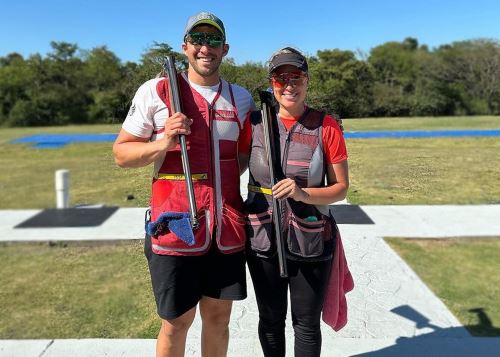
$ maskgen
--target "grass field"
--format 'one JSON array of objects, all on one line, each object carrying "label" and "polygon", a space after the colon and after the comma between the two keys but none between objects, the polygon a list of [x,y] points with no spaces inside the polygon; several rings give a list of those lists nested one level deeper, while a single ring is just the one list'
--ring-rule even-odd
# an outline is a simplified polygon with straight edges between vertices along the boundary
[{"label": "grass field", "polygon": [[[148,205],[151,168],[147,167],[133,170],[119,168],[114,163],[112,151],[112,143],[108,142],[100,143],[86,143],[72,144],[56,149],[36,149],[26,144],[13,144],[9,143],[12,139],[39,133],[117,133],[120,125],[98,125],[96,126],[77,126],[46,128],[8,129],[2,129],[0,136],[0,165],[9,169],[0,171],[0,189],[3,194],[0,203],[0,208],[46,208],[55,207],[54,172],[58,169],[69,169],[71,186],[70,195],[70,205],[87,204],[98,204],[115,205],[125,207],[144,207]],[[127,195],[132,195],[136,198],[127,202]]]},{"label": "grass field", "polygon": [[0,246],[0,264],[2,273],[0,277],[0,304],[2,311],[0,315],[0,339],[76,338],[88,337],[113,338],[154,338],[158,333],[159,325],[151,289],[146,261],[142,252],[142,245],[137,242],[129,242],[121,244],[114,243],[89,246],[83,246],[73,243],[68,246],[43,243],[20,243]]},{"label": "grass field", "polygon": [[[483,204],[500,203],[500,139],[496,137],[483,138],[472,137],[468,138],[376,139],[355,139],[347,140],[351,185],[348,196],[349,202],[356,204]],[[500,117],[451,117],[435,118],[428,117],[397,119],[393,118],[373,119],[347,119],[344,125],[346,131],[393,130],[496,129],[500,129]]]},{"label": "grass field", "polygon": [[[500,203],[500,141],[498,137],[477,138],[389,139],[351,139],[347,141],[349,159],[351,187],[348,196],[350,202],[356,204],[469,204]],[[111,148],[113,143],[87,143],[73,144],[57,149],[34,149],[28,145],[8,143],[13,139],[39,133],[117,133],[120,125],[99,125],[93,126],[48,127],[44,128],[2,128],[0,134],[0,181],[0,209],[13,208],[49,208],[55,206],[54,182],[54,170],[65,168],[71,171],[71,205],[86,204],[102,204],[126,207],[143,207],[148,205],[151,168],[131,169],[120,169],[114,163]],[[350,119],[344,121],[345,131],[377,130],[467,129],[500,129],[500,117],[482,117]],[[136,199],[126,200],[128,195],[133,195]]]},{"label": "grass field", "polygon": [[500,236],[493,239],[442,239],[436,240],[391,238],[386,240],[414,270],[419,276],[447,306],[472,335],[479,336],[500,336],[500,274]]}]

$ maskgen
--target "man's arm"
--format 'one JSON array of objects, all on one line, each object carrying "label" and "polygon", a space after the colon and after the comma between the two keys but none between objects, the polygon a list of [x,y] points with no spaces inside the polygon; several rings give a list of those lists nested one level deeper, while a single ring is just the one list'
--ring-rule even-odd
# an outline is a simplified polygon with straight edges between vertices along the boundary
[{"label": "man's arm", "polygon": [[241,175],[245,172],[248,167],[248,163],[249,157],[248,153],[244,153],[240,152],[239,154],[238,152],[238,158],[240,174]]},{"label": "man's arm", "polygon": [[183,113],[176,113],[166,120],[164,135],[161,139],[149,142],[149,139],[135,136],[122,129],[121,130],[113,146],[113,150],[116,164],[121,167],[134,168],[146,166],[163,156],[169,150],[175,147],[178,142],[178,134],[190,135],[190,126],[192,123],[192,119],[188,119]]},{"label": "man's arm", "polygon": [[243,174],[248,167],[249,154],[251,142],[251,134],[252,136],[251,129],[250,118],[251,112],[249,111],[245,117],[244,123],[238,139],[238,158],[240,171],[240,175]]},{"label": "man's arm", "polygon": [[166,152],[165,142],[161,140],[150,142],[148,139],[135,136],[122,129],[121,130],[113,146],[115,162],[119,167],[134,168],[147,166]]}]

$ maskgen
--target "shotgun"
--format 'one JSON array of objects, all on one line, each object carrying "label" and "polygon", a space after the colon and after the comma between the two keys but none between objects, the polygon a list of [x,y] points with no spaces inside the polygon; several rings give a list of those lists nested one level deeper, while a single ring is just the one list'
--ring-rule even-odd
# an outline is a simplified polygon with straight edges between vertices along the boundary
[{"label": "shotgun", "polygon": [[[190,213],[191,217],[191,225],[193,230],[197,228],[199,223],[198,221],[196,203],[194,194],[193,183],[190,168],[185,135],[179,135],[180,146],[184,177],[186,182]],[[181,103],[177,78],[177,73],[175,65],[175,57],[171,55],[168,55],[164,64],[164,71],[168,79],[169,87],[169,94],[171,114],[182,111]]]},{"label": "shotgun", "polygon": [[[271,186],[273,186],[279,181],[276,176],[276,168],[273,166],[281,162],[279,153],[276,152],[274,129],[273,127],[276,122],[277,118],[273,103],[273,94],[267,91],[262,91],[259,93],[262,107],[261,112],[264,131],[264,143],[268,161]],[[285,250],[285,245],[282,226],[281,215],[283,213],[282,208],[282,202],[272,197],[272,217],[276,241],[280,276],[284,278],[288,277]]]}]

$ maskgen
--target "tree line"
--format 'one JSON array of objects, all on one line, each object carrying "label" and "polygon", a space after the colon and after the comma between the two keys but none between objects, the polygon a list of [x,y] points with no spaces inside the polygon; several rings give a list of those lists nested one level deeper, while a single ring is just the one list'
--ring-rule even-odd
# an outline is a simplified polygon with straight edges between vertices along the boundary
[{"label": "tree line", "polygon": [[[338,114],[343,118],[356,117],[469,115],[500,115],[500,41],[492,39],[477,39],[450,43],[431,50],[412,37],[400,42],[387,42],[372,49],[368,54],[360,55],[350,51],[338,49],[321,50],[308,58],[311,79],[307,102],[314,107]],[[37,126],[100,123],[117,123],[123,121],[135,91],[141,83],[156,76],[161,70],[161,64],[166,55],[174,54],[183,68],[187,65],[185,56],[164,43],[156,43],[143,53],[139,63],[130,62],[122,63],[118,57],[105,46],[83,51],[75,44],[64,42],[51,42],[52,51],[45,56],[35,54],[25,58],[16,52],[0,58],[0,126]],[[258,103],[258,91],[268,88],[266,64],[249,62],[238,66],[232,58],[226,58],[220,67],[223,78],[247,88]]]}]

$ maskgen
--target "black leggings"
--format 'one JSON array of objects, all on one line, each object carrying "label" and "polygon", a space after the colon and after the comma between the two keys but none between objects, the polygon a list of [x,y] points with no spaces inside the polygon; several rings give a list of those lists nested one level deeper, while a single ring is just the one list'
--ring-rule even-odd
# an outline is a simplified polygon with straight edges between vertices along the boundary
[{"label": "black leggings", "polygon": [[316,262],[300,262],[287,260],[289,278],[280,278],[279,273],[277,257],[271,258],[260,258],[248,253],[247,259],[256,295],[259,312],[259,325],[258,330],[260,342],[265,357],[285,357],[285,322],[287,311],[287,291],[290,286],[290,295],[292,322],[295,338],[294,349],[296,357],[320,357],[322,340],[320,326],[320,319],[326,287],[332,264],[331,260]]}]

